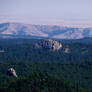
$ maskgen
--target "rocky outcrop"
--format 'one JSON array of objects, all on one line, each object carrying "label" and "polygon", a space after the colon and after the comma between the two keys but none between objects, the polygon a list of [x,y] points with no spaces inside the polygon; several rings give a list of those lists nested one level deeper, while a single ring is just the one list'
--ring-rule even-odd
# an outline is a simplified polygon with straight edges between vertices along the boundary
[{"label": "rocky outcrop", "polygon": [[4,53],[5,51],[4,50],[0,50],[0,53]]},{"label": "rocky outcrop", "polygon": [[15,70],[12,68],[10,68],[9,70],[8,68],[7,75],[11,76],[18,77]]},{"label": "rocky outcrop", "polygon": [[43,48],[49,50],[54,50],[52,51],[58,50],[62,48],[62,44],[60,42],[50,39],[46,39],[40,42],[35,44],[35,47],[38,48]]},{"label": "rocky outcrop", "polygon": [[68,54],[69,52],[70,54],[70,50],[67,46],[67,49],[66,47],[64,52]]}]

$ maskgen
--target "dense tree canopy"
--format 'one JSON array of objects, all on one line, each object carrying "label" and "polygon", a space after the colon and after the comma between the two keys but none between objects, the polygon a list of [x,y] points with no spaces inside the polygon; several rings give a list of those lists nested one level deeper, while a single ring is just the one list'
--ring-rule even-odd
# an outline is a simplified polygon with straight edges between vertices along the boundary
[{"label": "dense tree canopy", "polygon": [[0,88],[0,92],[87,92],[85,91],[79,87],[78,86],[74,86],[63,79],[61,78],[57,78],[53,76],[48,75],[48,73],[42,74],[44,73],[36,73],[32,74],[28,77],[24,78],[26,77],[18,79],[17,80],[10,83],[11,84],[7,83],[5,84]]},{"label": "dense tree canopy", "polygon": [[[56,89],[59,87],[60,88],[58,92],[86,92],[87,91],[92,92],[92,50],[92,44],[85,43],[67,42],[61,41],[63,48],[58,51],[51,51],[44,49],[39,49],[34,47],[34,44],[41,40],[19,39],[0,39],[0,84],[1,88],[0,89],[1,90],[0,92],[18,92],[17,88],[21,90],[20,92],[25,92],[25,88],[28,87],[28,92],[35,92],[34,90],[34,86],[35,87],[37,88],[37,92],[57,92]],[[7,75],[7,71],[9,68],[13,68],[15,69],[18,76],[18,79],[15,78]],[[45,76],[44,73],[50,75],[45,81],[40,82],[40,80],[38,80],[42,77],[39,75],[39,71],[43,75],[41,76],[46,78],[46,74]],[[33,88],[30,89],[29,84],[31,85],[39,82],[40,87],[38,88],[38,84],[34,85]],[[68,48],[70,49],[69,53],[65,53],[65,49]],[[66,87],[66,89],[65,89],[60,86],[61,84],[62,82],[62,85]],[[80,87],[84,89],[85,90],[80,89]],[[69,83],[65,82],[68,81],[69,81]],[[49,82],[51,82],[51,85],[48,84],[50,84]],[[20,83],[19,85],[18,87],[18,83]],[[30,76],[30,77],[27,76],[31,75]],[[36,82],[33,81],[36,80]],[[23,91],[22,89],[23,86]],[[27,81],[27,85],[26,83]],[[15,89],[14,87],[15,85]],[[51,90],[50,88],[51,86]]]}]

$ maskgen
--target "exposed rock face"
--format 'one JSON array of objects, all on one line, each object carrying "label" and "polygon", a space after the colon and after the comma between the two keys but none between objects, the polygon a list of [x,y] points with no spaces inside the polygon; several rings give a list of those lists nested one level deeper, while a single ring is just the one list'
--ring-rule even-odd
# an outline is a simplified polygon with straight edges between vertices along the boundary
[{"label": "exposed rock face", "polygon": [[67,49],[66,47],[64,52],[68,54],[69,52],[70,54],[70,50],[67,46]]},{"label": "exposed rock face", "polygon": [[38,48],[42,48],[55,51],[56,50],[58,50],[62,48],[62,44],[57,41],[49,39],[46,39],[40,42],[35,44],[35,47]]},{"label": "exposed rock face", "polygon": [[16,74],[15,70],[13,68],[9,68],[11,69],[8,69],[7,74],[10,76],[18,77]]}]

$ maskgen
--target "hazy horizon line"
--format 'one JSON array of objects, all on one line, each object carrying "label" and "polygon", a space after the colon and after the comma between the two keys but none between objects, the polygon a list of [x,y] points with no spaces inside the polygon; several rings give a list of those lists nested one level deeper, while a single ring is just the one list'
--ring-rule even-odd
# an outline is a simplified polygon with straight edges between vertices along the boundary
[{"label": "hazy horizon line", "polygon": [[2,20],[1,22],[0,20],[0,24],[3,23],[20,23],[25,24],[38,25],[47,25],[51,26],[49,25],[53,26],[53,25],[67,27],[80,28],[87,28],[91,27],[92,29],[92,24],[90,23],[83,22],[82,24],[80,21],[80,24],[77,20],[77,22],[73,21],[75,22],[71,21],[72,22],[66,21],[58,21],[60,22],[56,21],[57,22],[53,21],[55,22],[51,21],[50,22],[42,21],[38,22],[40,21],[24,21],[10,20]]}]

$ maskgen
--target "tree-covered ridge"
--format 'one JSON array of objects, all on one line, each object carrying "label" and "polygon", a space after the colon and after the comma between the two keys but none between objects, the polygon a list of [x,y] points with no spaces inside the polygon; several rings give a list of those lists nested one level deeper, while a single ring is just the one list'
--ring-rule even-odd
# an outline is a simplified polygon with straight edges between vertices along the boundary
[{"label": "tree-covered ridge", "polygon": [[56,51],[52,52],[54,51],[50,51],[46,49],[35,48],[34,45],[36,43],[40,41],[40,40],[24,39],[4,39],[0,40],[0,60],[4,61],[9,60],[18,60],[23,61],[21,60],[27,61],[31,61],[35,62],[33,61],[39,62],[37,61],[46,62],[44,61],[48,62],[52,62],[57,61],[57,62],[61,61],[59,62],[64,61],[80,61],[91,60],[92,58],[92,44],[76,43],[72,42],[74,43],[71,42],[67,43],[63,41],[59,42],[62,44],[62,48],[60,50]]},{"label": "tree-covered ridge", "polygon": [[7,83],[0,87],[0,92],[87,92],[85,91],[79,87],[77,86],[75,86],[64,80],[65,79],[55,77],[50,75],[47,74],[49,73],[34,73],[32,74],[28,77],[21,78],[17,79],[14,81],[10,83]]}]

